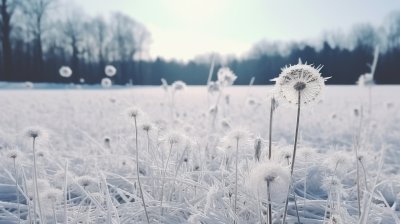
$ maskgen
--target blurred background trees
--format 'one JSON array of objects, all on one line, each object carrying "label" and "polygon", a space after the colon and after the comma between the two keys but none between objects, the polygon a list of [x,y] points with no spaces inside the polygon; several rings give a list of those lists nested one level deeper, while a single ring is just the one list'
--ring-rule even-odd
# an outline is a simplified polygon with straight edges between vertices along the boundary
[{"label": "blurred background trees", "polygon": [[[360,24],[353,27],[352,31],[346,34],[339,32],[326,32],[317,40],[291,43],[263,40],[255,44],[244,57],[223,56],[216,54],[199,55],[187,62],[165,60],[161,58],[149,59],[148,51],[151,46],[151,34],[143,24],[128,16],[118,12],[106,17],[89,17],[77,7],[72,6],[68,9],[60,9],[56,0],[0,0],[0,27],[1,46],[0,51],[0,81],[69,82],[99,83],[104,76],[104,67],[108,64],[114,65],[119,70],[113,79],[114,83],[124,85],[130,83],[137,85],[159,85],[161,77],[170,82],[180,79],[190,84],[206,84],[207,78],[212,56],[216,57],[216,66],[227,65],[238,75],[237,84],[249,84],[251,77],[255,77],[255,84],[268,84],[270,79],[280,73],[280,69],[287,64],[294,64],[300,58],[311,63],[324,65],[323,74],[335,76],[328,83],[333,84],[354,84],[360,75],[369,71],[368,64],[372,62],[374,48],[379,44],[380,56],[375,77],[378,84],[400,84],[400,30],[400,12],[393,12],[379,28],[368,24]],[[72,77],[68,79],[59,76],[58,69],[64,65],[70,66],[73,71]]]}]

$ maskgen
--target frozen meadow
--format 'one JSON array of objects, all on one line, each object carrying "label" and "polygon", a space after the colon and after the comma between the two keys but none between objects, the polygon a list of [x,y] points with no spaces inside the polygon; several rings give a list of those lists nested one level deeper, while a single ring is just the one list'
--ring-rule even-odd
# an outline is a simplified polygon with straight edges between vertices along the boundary
[{"label": "frozen meadow", "polygon": [[[185,86],[171,94],[161,87],[135,87],[116,89],[8,89],[0,91],[1,116],[0,121],[0,223],[147,223],[146,212],[151,223],[268,223],[268,203],[272,208],[272,223],[282,223],[289,182],[293,183],[294,192],[289,191],[287,223],[298,223],[298,217],[302,223],[400,223],[400,90],[399,86],[371,86],[371,101],[368,87],[352,86],[327,86],[323,91],[322,98],[312,105],[302,108],[296,161],[292,179],[288,181],[284,173],[275,172],[267,195],[262,172],[258,164],[278,164],[289,169],[292,156],[296,121],[296,107],[279,101],[274,113],[271,160],[268,160],[270,100],[272,86],[226,87],[222,95],[217,92],[211,92],[204,86]],[[34,158],[32,148],[32,137],[26,136],[26,128],[39,125],[41,132],[35,143],[38,199],[34,192]],[[139,108],[137,118],[137,139],[134,122],[125,110],[132,106]],[[235,165],[238,167],[236,191],[235,187]],[[139,172],[142,192],[136,180]],[[233,134],[238,141],[232,141]],[[235,162],[236,152],[239,159]]]}]

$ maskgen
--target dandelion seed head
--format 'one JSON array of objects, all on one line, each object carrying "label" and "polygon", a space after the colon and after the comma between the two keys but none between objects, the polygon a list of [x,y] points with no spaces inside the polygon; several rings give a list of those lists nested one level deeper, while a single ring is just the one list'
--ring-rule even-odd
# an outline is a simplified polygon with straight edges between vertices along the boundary
[{"label": "dandelion seed head", "polygon": [[184,138],[184,137],[181,133],[173,131],[171,132],[169,132],[164,138],[164,140],[168,142],[168,143],[172,145],[173,144],[180,144]]},{"label": "dandelion seed head", "polygon": [[51,188],[47,189],[44,193],[43,197],[48,200],[52,202],[54,202],[58,201],[62,199],[63,193],[61,190],[54,188]]},{"label": "dandelion seed head", "polygon": [[325,178],[324,179],[322,183],[322,184],[321,188],[328,192],[331,190],[340,189],[342,186],[341,181],[338,177],[334,176],[329,176]]},{"label": "dandelion seed head", "polygon": [[220,68],[217,74],[218,80],[219,85],[224,86],[228,86],[232,85],[237,78],[237,76],[227,67],[223,67],[221,68]]},{"label": "dandelion seed head", "polygon": [[177,80],[179,81],[176,81],[172,83],[172,87],[174,91],[184,90],[186,87],[186,83],[183,82],[183,81]]},{"label": "dandelion seed head", "polygon": [[304,64],[300,61],[295,65],[283,68],[281,73],[278,78],[272,81],[276,81],[275,87],[279,97],[285,99],[288,103],[298,105],[298,94],[300,94],[301,100],[300,104],[308,104],[314,102],[318,99],[325,84],[324,84],[326,79],[321,76],[319,69],[313,67],[312,65]]},{"label": "dandelion seed head", "polygon": [[60,77],[61,76],[65,78],[68,78],[72,76],[72,71],[70,67],[66,66],[62,66],[59,70]]},{"label": "dandelion seed head", "polygon": [[18,149],[14,148],[12,149],[11,149],[6,153],[8,154],[6,154],[8,158],[15,159],[21,156],[21,153]]},{"label": "dandelion seed head", "polygon": [[101,81],[101,86],[104,88],[110,88],[112,86],[112,82],[111,79],[107,78],[103,78]]},{"label": "dandelion seed head", "polygon": [[28,89],[32,89],[34,86],[35,85],[31,82],[25,82],[24,85],[24,87]]},{"label": "dandelion seed head", "polygon": [[373,77],[374,76],[370,73],[365,73],[367,74],[360,75],[359,80],[358,78],[357,84],[360,86],[371,86],[375,84]]},{"label": "dandelion seed head", "polygon": [[133,106],[131,107],[130,107],[125,110],[125,114],[128,115],[129,118],[137,118],[144,115],[144,113],[140,108]]},{"label": "dandelion seed head", "polygon": [[235,129],[230,132],[229,132],[227,136],[232,140],[238,141],[241,140],[246,140],[246,141],[248,140],[250,135],[248,131],[244,129],[240,128],[236,128],[238,129]]},{"label": "dandelion seed head", "polygon": [[337,151],[332,154],[323,162],[326,167],[332,171],[340,172],[348,170],[351,166],[352,163],[351,162],[350,158],[352,158],[352,156],[348,153],[344,151]]},{"label": "dandelion seed head", "polygon": [[218,82],[210,81],[210,83],[208,85],[208,91],[210,94],[214,94],[214,93],[219,91],[220,90],[220,86]]},{"label": "dandelion seed head", "polygon": [[142,129],[147,132],[151,131],[153,129],[153,125],[150,123],[145,123],[141,125]]},{"label": "dandelion seed head", "polygon": [[107,65],[105,68],[105,73],[108,77],[112,77],[116,75],[117,71],[117,69],[112,65]]},{"label": "dandelion seed head", "polygon": [[31,138],[43,138],[47,137],[47,133],[43,128],[36,126],[32,126],[34,127],[30,127],[26,128],[25,132],[25,136]]},{"label": "dandelion seed head", "polygon": [[76,181],[79,185],[83,187],[87,187],[92,185],[96,183],[96,180],[93,178],[89,176],[85,175],[86,176],[81,176],[76,179]]},{"label": "dandelion seed head", "polygon": [[290,177],[290,171],[288,167],[279,164],[272,160],[272,161],[265,162],[258,165],[251,170],[248,181],[248,185],[255,195],[266,198],[267,194],[267,187],[269,184],[271,197],[272,201],[277,202],[283,202],[286,197],[287,191],[289,185]]}]

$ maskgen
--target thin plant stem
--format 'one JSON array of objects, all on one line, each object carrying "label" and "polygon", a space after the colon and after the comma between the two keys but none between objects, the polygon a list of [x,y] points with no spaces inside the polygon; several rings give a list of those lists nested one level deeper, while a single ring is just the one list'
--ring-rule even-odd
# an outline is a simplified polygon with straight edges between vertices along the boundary
[{"label": "thin plant stem", "polygon": [[34,196],[35,194],[35,199],[34,204],[36,204],[36,201],[39,209],[39,218],[42,224],[43,223],[44,223],[42,215],[42,211],[40,201],[39,193],[38,189],[37,176],[38,176],[37,171],[36,154],[35,147],[35,142],[36,138],[34,136],[33,141],[33,152],[34,170],[34,179],[35,191]]},{"label": "thin plant stem", "polygon": [[268,201],[268,224],[272,224],[272,205],[271,198],[270,187],[270,183],[271,182],[267,181],[267,185]]},{"label": "thin plant stem", "polygon": [[235,172],[235,194],[234,211],[235,215],[237,213],[236,209],[237,211],[237,200],[238,184],[238,153],[239,143],[239,139],[237,139],[236,144],[236,155]]},{"label": "thin plant stem", "polygon": [[169,154],[168,155],[165,166],[164,167],[162,182],[161,191],[160,203],[161,211],[161,216],[163,216],[163,204],[164,190],[165,180],[166,172],[168,165],[169,160],[172,152],[173,143],[171,143],[170,146]]},{"label": "thin plant stem", "polygon": [[142,189],[141,183],[140,181],[139,164],[139,154],[138,141],[138,137],[137,122],[136,117],[134,117],[135,129],[135,137],[136,155],[136,162],[137,172],[136,170],[137,175],[137,179],[139,188],[142,201],[146,217],[147,221],[147,223],[150,223],[148,214],[145,202],[144,195]]},{"label": "thin plant stem", "polygon": [[299,125],[300,116],[301,100],[301,93],[302,92],[298,91],[298,106],[297,115],[296,128],[295,135],[294,146],[292,159],[291,168],[291,176],[293,176],[293,172],[294,168],[296,154],[297,148],[298,135]]},{"label": "thin plant stem", "polygon": [[65,164],[65,169],[64,186],[64,193],[63,191],[64,199],[64,223],[68,223],[68,215],[67,211],[68,195],[68,184],[67,180],[68,182],[67,175],[68,165],[68,161],[66,161]]},{"label": "thin plant stem", "polygon": [[13,159],[13,163],[15,175],[15,183],[17,202],[17,208],[18,220],[18,224],[22,223],[21,222],[20,207],[20,201],[18,185],[18,178],[19,180],[18,173],[16,167],[16,162],[14,157]]},{"label": "thin plant stem", "polygon": [[[301,104],[301,91],[298,91],[298,100],[297,105],[298,103],[297,113],[296,128],[295,133],[294,146],[292,158],[291,168],[290,172],[291,176],[291,178],[293,178],[293,174],[295,159],[297,146],[298,136],[299,124]],[[284,214],[283,217],[283,222],[281,223],[285,223],[287,213],[288,205],[288,199],[290,192],[290,185],[289,188],[286,201],[285,204]],[[295,196],[295,193],[293,189],[294,194]],[[294,182],[292,181],[291,181],[292,183]]]},{"label": "thin plant stem", "polygon": [[270,114],[269,132],[269,153],[268,157],[270,161],[272,154],[272,123],[273,119],[274,105],[274,98],[272,97],[271,99]]}]

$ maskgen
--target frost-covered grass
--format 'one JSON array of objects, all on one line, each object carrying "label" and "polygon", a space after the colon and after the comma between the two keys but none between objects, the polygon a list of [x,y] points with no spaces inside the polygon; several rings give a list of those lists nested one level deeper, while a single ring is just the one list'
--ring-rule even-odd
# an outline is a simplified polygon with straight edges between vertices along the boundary
[{"label": "frost-covered grass", "polygon": [[[272,162],[268,161],[268,137],[270,101],[267,96],[271,87],[227,87],[220,98],[217,113],[213,107],[219,93],[210,94],[205,87],[189,87],[174,93],[173,108],[171,108],[171,97],[160,87],[99,90],[0,90],[0,121],[0,223],[18,223],[18,206],[22,223],[40,219],[39,208],[34,216],[35,196],[32,139],[25,135],[26,127],[39,126],[48,132],[48,138],[36,137],[37,183],[44,223],[114,223],[147,223],[140,190],[138,186],[134,120],[126,114],[126,109],[134,105],[144,111],[137,117],[138,127],[139,171],[143,197],[151,223],[253,223],[268,223],[268,192],[272,203],[272,223],[281,223],[289,182],[283,169],[290,169],[297,109],[280,103],[274,114],[272,141]],[[400,90],[399,86],[372,86],[372,109],[369,111],[367,88],[353,86],[327,86],[321,102],[302,109],[298,145],[293,181],[300,220],[305,223],[400,223],[400,179],[398,173],[400,166]],[[297,221],[293,194],[289,197],[288,224]],[[255,158],[255,144],[258,137],[263,138],[259,163]],[[270,189],[263,188],[266,180],[260,167],[271,170],[268,174]],[[361,214],[359,217],[357,186],[360,191]],[[238,159],[237,190],[236,195],[236,154]],[[16,183],[18,188],[20,205],[17,204]],[[14,161],[11,153],[17,153]]]}]

